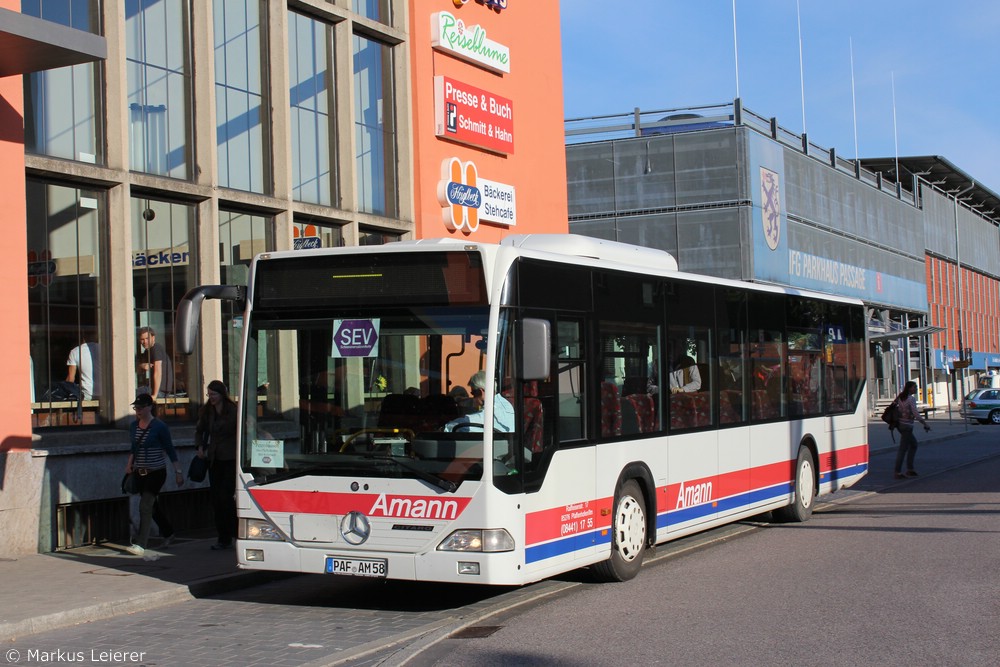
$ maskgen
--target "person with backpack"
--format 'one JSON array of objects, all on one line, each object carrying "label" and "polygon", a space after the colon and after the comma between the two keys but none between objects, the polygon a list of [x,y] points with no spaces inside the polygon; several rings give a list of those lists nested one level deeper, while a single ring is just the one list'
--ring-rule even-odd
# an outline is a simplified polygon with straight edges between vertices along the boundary
[{"label": "person with backpack", "polygon": [[[909,380],[894,401],[898,405],[899,419],[898,429],[900,433],[900,442],[895,462],[894,475],[895,479],[902,479],[908,477],[917,477],[918,473],[914,470],[914,460],[917,447],[917,442],[914,432],[914,424],[918,421],[923,425],[925,432],[931,430],[926,420],[918,411],[915,396],[917,389],[916,383]],[[901,468],[905,457],[907,469],[904,475]]]}]

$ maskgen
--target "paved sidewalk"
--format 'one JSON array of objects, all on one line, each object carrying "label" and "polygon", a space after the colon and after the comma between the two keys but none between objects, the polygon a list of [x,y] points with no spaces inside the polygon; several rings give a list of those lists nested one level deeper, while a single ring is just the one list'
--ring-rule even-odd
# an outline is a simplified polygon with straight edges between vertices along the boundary
[{"label": "paved sidewalk", "polygon": [[158,539],[154,537],[144,559],[125,552],[125,545],[105,544],[50,554],[33,554],[14,560],[0,558],[0,640],[7,640],[78,624],[146,610],[190,599],[257,584],[283,575],[276,573],[237,570],[234,550],[214,551],[209,548],[216,539],[186,539],[180,535],[168,550],[157,550]]},{"label": "paved sidewalk", "polygon": [[[932,431],[925,432],[916,423],[916,434],[919,444],[941,441],[983,431],[991,428],[991,426],[984,426],[974,422],[968,422],[958,417],[958,409],[955,407],[950,420],[947,412],[942,411],[927,419]],[[869,421],[869,450],[873,453],[896,448],[899,442],[899,433],[890,434],[887,425],[878,418]]]},{"label": "paved sidewalk", "polygon": [[[234,551],[214,551],[209,548],[214,539],[179,537],[169,550],[157,550],[155,539],[148,553],[160,556],[155,561],[129,555],[122,545],[105,544],[53,554],[33,554],[14,560],[0,559],[0,642],[73,625],[146,610],[161,606],[258,584],[288,574],[237,570]],[[958,418],[956,412],[950,422],[946,414],[931,419],[931,433],[917,433],[921,445],[958,438],[995,427],[969,424]],[[875,419],[869,423],[870,450],[874,454],[894,449],[895,445],[884,423]],[[881,477],[884,472],[873,468],[873,477]],[[918,454],[924,458],[927,449]]]}]

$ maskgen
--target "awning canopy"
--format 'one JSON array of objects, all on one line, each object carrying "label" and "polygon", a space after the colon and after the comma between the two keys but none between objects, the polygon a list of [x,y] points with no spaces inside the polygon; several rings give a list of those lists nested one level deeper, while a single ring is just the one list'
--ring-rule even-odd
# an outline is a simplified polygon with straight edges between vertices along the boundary
[{"label": "awning canopy", "polygon": [[943,156],[931,156],[911,156],[860,158],[860,164],[867,169],[887,174],[891,180],[896,180],[896,164],[901,172],[900,184],[904,190],[911,191],[913,187],[912,177],[916,176],[938,188],[947,195],[957,195],[962,192],[960,200],[983,216],[1000,224],[1000,195],[985,187]]},{"label": "awning canopy", "polygon": [[107,44],[104,37],[0,7],[0,77],[23,74],[107,59]]},{"label": "awning canopy", "polygon": [[869,327],[869,342],[876,342],[928,335],[944,331],[944,327],[929,325],[928,326],[918,327],[907,329],[901,329],[889,331],[881,331],[875,332]]}]

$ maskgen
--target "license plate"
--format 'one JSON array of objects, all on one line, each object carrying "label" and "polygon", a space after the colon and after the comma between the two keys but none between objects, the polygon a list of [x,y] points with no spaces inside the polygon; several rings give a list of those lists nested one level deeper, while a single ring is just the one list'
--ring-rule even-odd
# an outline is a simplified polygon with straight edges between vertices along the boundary
[{"label": "license plate", "polygon": [[333,557],[328,557],[326,560],[325,573],[367,577],[387,577],[387,559],[357,559]]}]

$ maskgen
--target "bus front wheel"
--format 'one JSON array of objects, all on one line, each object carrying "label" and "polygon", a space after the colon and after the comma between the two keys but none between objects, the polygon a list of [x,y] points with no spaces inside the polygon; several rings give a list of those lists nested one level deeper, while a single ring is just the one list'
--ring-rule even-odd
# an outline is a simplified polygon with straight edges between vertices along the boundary
[{"label": "bus front wheel", "polygon": [[643,494],[639,485],[634,479],[624,483],[615,498],[615,511],[612,522],[612,546],[611,555],[609,559],[594,566],[595,575],[602,581],[626,581],[632,579],[640,570],[645,552],[647,536],[646,510]]},{"label": "bus front wheel", "polygon": [[809,519],[812,513],[816,494],[816,487],[815,466],[812,453],[808,448],[803,446],[799,451],[794,473],[793,484],[794,499],[790,505],[775,511],[776,518],[782,521],[795,522],[803,522]]}]

